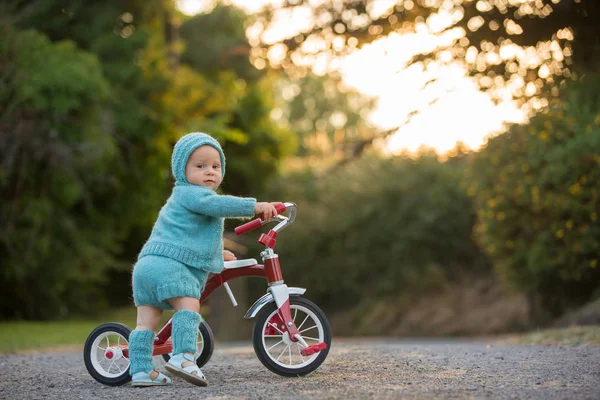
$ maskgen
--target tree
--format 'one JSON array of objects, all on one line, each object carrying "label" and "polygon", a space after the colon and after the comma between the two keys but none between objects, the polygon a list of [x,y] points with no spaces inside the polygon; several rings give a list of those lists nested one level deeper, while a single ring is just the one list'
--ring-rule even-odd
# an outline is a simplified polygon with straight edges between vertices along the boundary
[{"label": "tree", "polygon": [[472,229],[475,219],[472,202],[460,185],[464,176],[466,157],[457,157],[443,163],[431,152],[424,151],[418,158],[405,155],[384,159],[370,154],[323,173],[300,174],[277,181],[270,190],[298,204],[300,216],[278,245],[278,253],[285,262],[286,276],[289,281],[309,288],[315,301],[332,311],[340,311],[360,305],[368,309],[376,302],[390,299],[394,303],[420,296],[449,282],[463,282],[464,277],[488,273],[490,269],[489,261],[472,239]]},{"label": "tree", "polygon": [[[91,2],[81,1],[22,0],[12,4],[2,16],[0,68],[2,89],[0,106],[2,137],[0,181],[1,220],[3,228],[0,244],[2,263],[3,317],[52,318],[83,310],[93,312],[110,303],[119,304],[130,302],[130,268],[172,186],[170,157],[173,146],[180,136],[192,130],[206,130],[221,139],[228,154],[228,180],[224,190],[248,193],[276,171],[278,161],[294,141],[288,132],[273,125],[269,117],[268,81],[249,85],[229,70],[216,76],[201,72],[177,61],[178,40],[173,32],[177,15],[171,0]],[[35,299],[27,295],[30,288],[38,293]]]},{"label": "tree", "polygon": [[66,302],[81,310],[98,306],[100,292],[99,287],[108,271],[120,265],[114,260],[119,247],[112,219],[102,216],[102,204],[96,200],[109,194],[104,175],[115,156],[115,143],[102,124],[102,108],[110,93],[108,83],[102,74],[99,62],[95,55],[79,50],[72,41],[50,42],[47,37],[31,30],[18,31],[7,25],[0,24],[0,79],[3,83],[0,98],[0,231],[0,258],[2,262],[0,285],[0,317],[48,317],[67,313]]},{"label": "tree", "polygon": [[249,61],[250,46],[244,31],[247,15],[237,7],[219,5],[209,13],[197,15],[181,24],[178,34],[185,47],[181,57],[182,64],[206,79],[206,91],[196,91],[190,95],[189,109],[203,110],[202,115],[184,124],[190,129],[209,132],[219,138],[228,159],[227,168],[227,178],[223,184],[223,190],[242,195],[257,195],[265,186],[267,181],[276,175],[280,160],[295,151],[296,143],[292,134],[286,127],[278,126],[271,120],[271,112],[274,106],[273,89],[270,77],[255,68]]},{"label": "tree", "polygon": [[473,157],[468,192],[474,199],[478,217],[475,236],[492,261],[499,276],[512,285],[528,294],[538,318],[556,316],[597,296],[600,279],[600,246],[597,239],[600,234],[600,220],[598,216],[600,196],[600,79],[596,76],[585,76],[581,82],[568,84],[557,105],[532,117],[528,125],[514,125],[504,134],[491,139],[485,147]]},{"label": "tree", "polygon": [[383,136],[378,129],[368,122],[367,115],[375,106],[375,100],[344,85],[338,76],[320,76],[310,73],[300,77],[289,77],[282,75],[275,84],[277,119],[296,134],[300,144],[296,156],[308,162],[314,166],[327,167],[351,158],[363,151],[356,149],[374,136]]},{"label": "tree", "polygon": [[[307,10],[310,15],[307,27],[289,37],[269,43],[263,42],[258,57],[266,60],[270,51],[276,50],[286,56],[271,62],[276,66],[289,69],[323,56],[331,58],[348,54],[364,45],[394,33],[407,34],[418,32],[429,32],[440,41],[435,48],[424,48],[407,62],[406,66],[416,64],[425,69],[432,64],[457,63],[465,67],[482,89],[489,90],[496,99],[506,95],[505,88],[516,98],[524,100],[538,96],[558,95],[558,91],[552,89],[556,82],[573,74],[597,69],[600,58],[600,32],[596,25],[600,15],[600,6],[596,1],[583,0],[399,0],[385,10],[378,9],[376,1],[363,0],[325,1],[317,5],[305,0],[289,0],[278,10],[268,9],[257,19],[256,28],[262,33],[271,27],[277,14]],[[533,102],[539,106],[545,102]]]}]

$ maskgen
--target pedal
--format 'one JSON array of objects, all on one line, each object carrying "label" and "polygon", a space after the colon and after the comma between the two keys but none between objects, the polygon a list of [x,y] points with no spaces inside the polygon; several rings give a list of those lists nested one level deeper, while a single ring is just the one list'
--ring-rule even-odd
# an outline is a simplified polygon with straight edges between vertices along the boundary
[{"label": "pedal", "polygon": [[309,356],[324,350],[327,349],[327,344],[324,342],[320,342],[318,343],[310,346],[301,350],[302,357],[303,356]]}]

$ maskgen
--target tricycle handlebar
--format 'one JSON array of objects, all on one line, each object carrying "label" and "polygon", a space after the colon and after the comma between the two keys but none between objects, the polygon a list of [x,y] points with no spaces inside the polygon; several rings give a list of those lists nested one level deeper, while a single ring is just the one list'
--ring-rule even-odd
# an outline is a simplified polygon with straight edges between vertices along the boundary
[{"label": "tricycle handlebar", "polygon": [[[239,226],[235,228],[235,234],[239,235],[243,234],[260,227],[266,223],[261,216],[251,221]],[[275,208],[279,214],[286,211],[287,209],[291,208],[290,218],[283,219],[279,217],[274,218],[273,220],[280,221],[288,220],[288,223],[291,223],[295,217],[295,213],[296,205],[293,203],[279,203],[275,205]]]}]

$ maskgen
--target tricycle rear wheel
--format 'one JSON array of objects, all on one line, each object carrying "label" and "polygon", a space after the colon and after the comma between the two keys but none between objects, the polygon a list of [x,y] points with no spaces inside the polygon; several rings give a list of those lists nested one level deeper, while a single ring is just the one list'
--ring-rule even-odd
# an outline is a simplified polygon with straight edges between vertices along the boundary
[{"label": "tricycle rear wheel", "polygon": [[84,347],[84,361],[86,368],[92,377],[97,381],[103,384],[111,386],[117,386],[125,384],[131,380],[129,372],[130,363],[128,357],[123,356],[123,350],[128,348],[128,341],[131,330],[128,326],[118,323],[106,323],[99,326],[91,332],[86,341]]},{"label": "tricycle rear wheel", "polygon": [[[197,351],[195,355],[196,359],[196,363],[200,369],[208,362],[211,357],[213,353],[214,347],[214,336],[212,331],[210,327],[206,322],[207,321],[202,320],[199,326],[198,332]],[[168,362],[172,355],[172,352],[167,354],[163,354],[162,356],[165,362]]]}]

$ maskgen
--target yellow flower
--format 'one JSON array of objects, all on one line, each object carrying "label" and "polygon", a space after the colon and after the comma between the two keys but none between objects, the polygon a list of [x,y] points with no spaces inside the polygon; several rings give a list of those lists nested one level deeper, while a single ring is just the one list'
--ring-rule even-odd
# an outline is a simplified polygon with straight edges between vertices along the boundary
[{"label": "yellow flower", "polygon": [[491,244],[492,245],[488,245],[487,248],[488,253],[492,254],[494,253],[496,248],[495,249],[495,245]]},{"label": "yellow flower", "polygon": [[494,208],[496,206],[496,202],[495,199],[489,199],[487,202],[488,207],[490,208]]},{"label": "yellow flower", "polygon": [[579,183],[576,183],[569,188],[569,192],[574,196],[578,196],[581,192],[581,187]]},{"label": "yellow flower", "polygon": [[556,238],[560,239],[564,237],[564,231],[562,229],[558,229],[560,230],[556,231],[555,236]]},{"label": "yellow flower", "polygon": [[593,222],[594,221],[597,219],[597,214],[596,212],[592,212],[591,214],[590,212],[590,218]]},{"label": "yellow flower", "polygon": [[542,140],[545,141],[548,139],[548,135],[546,131],[544,130],[542,130],[539,135]]},{"label": "yellow flower", "polygon": [[505,214],[502,212],[500,212],[496,214],[496,219],[499,221],[503,221],[505,218]]},{"label": "yellow flower", "polygon": [[571,230],[573,226],[573,222],[572,220],[568,220],[565,224],[566,228],[570,230],[570,228]]},{"label": "yellow flower", "polygon": [[590,261],[590,264],[591,268],[596,268],[597,264],[597,260],[595,259],[594,259]]}]

